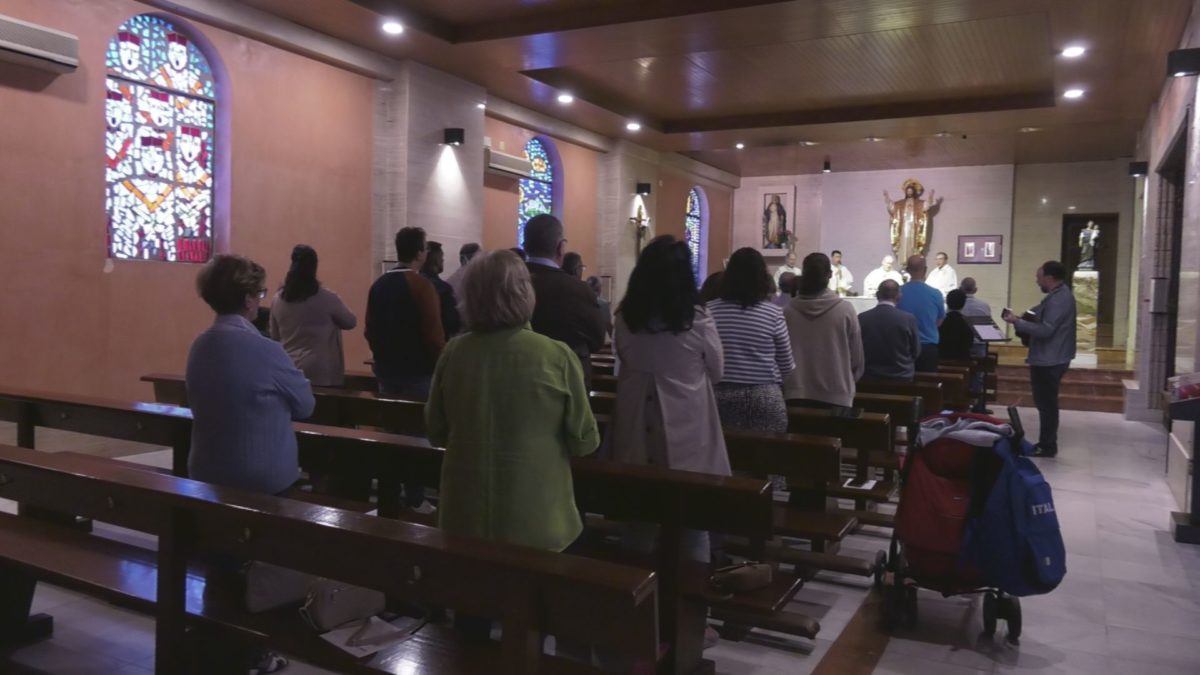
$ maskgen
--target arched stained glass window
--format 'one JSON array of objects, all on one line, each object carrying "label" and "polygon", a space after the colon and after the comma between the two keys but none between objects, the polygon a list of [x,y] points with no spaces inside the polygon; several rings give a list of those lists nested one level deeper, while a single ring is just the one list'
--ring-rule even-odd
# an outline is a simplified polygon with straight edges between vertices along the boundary
[{"label": "arched stained glass window", "polygon": [[139,15],[126,21],[109,43],[106,55],[106,208],[108,219],[108,254],[111,258],[205,263],[213,251],[213,184],[216,89],[211,65],[195,43],[170,23],[155,16]]},{"label": "arched stained glass window", "polygon": [[530,160],[532,165],[531,177],[519,179],[518,218],[518,246],[524,247],[525,226],[529,219],[540,214],[554,212],[554,192],[555,166],[546,144],[550,141],[538,138],[532,138],[526,143],[524,151],[526,158]]},{"label": "arched stained glass window", "polygon": [[702,283],[706,268],[707,249],[706,244],[707,205],[706,198],[701,188],[693,187],[688,194],[685,221],[685,241],[690,251],[694,277],[698,284]]}]

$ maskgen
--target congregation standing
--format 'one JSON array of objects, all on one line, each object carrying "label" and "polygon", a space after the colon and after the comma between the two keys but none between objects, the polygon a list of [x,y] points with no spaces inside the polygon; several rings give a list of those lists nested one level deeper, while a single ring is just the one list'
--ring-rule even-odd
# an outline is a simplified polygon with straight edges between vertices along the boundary
[{"label": "congregation standing", "polygon": [[[486,252],[473,242],[459,248],[459,268],[444,281],[444,251],[418,227],[404,227],[394,237],[397,265],[374,280],[368,296],[365,330],[380,395],[424,402],[429,442],[446,449],[439,486],[405,484],[405,504],[419,509],[436,486],[438,524],[448,532],[553,551],[570,550],[584,529],[572,488],[571,458],[595,453],[605,460],[730,476],[724,431],[787,432],[789,406],[842,410],[852,408],[859,380],[912,381],[917,372],[936,371],[939,358],[967,358],[980,347],[966,318],[991,314],[970,277],[947,294],[927,283],[926,259],[916,254],[905,262],[906,284],[887,277],[876,285],[877,307],[859,314],[846,299],[852,278],[840,258],[813,252],[772,276],[760,251],[743,247],[698,288],[688,245],[668,235],[655,238],[641,250],[622,299],[612,310],[599,277],[585,277],[583,257],[568,251],[562,221],[544,214],[526,223],[524,249]],[[346,376],[341,333],[355,328],[358,320],[337,294],[317,281],[317,251],[300,244],[271,308],[268,339],[250,325],[267,293],[263,267],[237,255],[218,255],[200,271],[197,290],[217,315],[212,327],[196,338],[189,357],[186,386],[195,417],[190,470],[196,478],[274,495],[289,490],[299,477],[293,422],[314,412],[313,386],[341,386]],[[1020,319],[1017,327],[1038,339],[1039,411],[1060,379],[1067,348],[1047,324],[1070,321],[1058,267],[1046,263],[1046,316],[1037,325]],[[606,433],[602,434],[589,402],[592,355],[610,344],[617,366],[616,402]],[[648,554],[655,546],[656,527],[628,522],[622,529],[623,548]],[[689,531],[681,541],[686,558],[709,564],[715,544],[704,531]],[[455,626],[468,637],[487,639],[492,618],[459,616]],[[254,654],[255,663],[281,663],[281,656]],[[1043,430],[1043,447],[1053,452],[1053,429]]]}]

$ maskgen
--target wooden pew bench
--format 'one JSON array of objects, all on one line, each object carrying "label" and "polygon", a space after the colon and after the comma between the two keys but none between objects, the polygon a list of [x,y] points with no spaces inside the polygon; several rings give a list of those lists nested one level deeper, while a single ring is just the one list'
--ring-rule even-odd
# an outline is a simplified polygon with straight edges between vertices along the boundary
[{"label": "wooden pew bench", "polygon": [[[51,582],[155,617],[155,673],[173,675],[191,672],[188,630],[208,636],[201,654],[217,651],[228,640],[264,645],[327,669],[359,673],[409,673],[416,664],[427,673],[501,672],[514,674],[599,671],[542,653],[542,636],[551,634],[651,662],[658,658],[656,583],[653,573],[596,560],[450,536],[434,529],[191,481],[96,458],[0,446],[0,496],[48,510],[74,513],[157,536],[156,552],[29,517],[0,515],[0,563],[4,568],[0,636],[19,634],[37,580]],[[444,626],[426,625],[411,639],[389,644],[367,661],[352,657],[323,640],[303,623],[295,607],[254,614],[246,613],[235,583],[205,568],[205,557],[216,554],[263,561],[375,589],[411,606],[440,606],[497,619],[503,628],[502,642],[468,642]]]},{"label": "wooden pew bench", "polygon": [[922,409],[925,416],[938,414],[945,408],[942,382],[935,381],[929,382],[925,381],[903,382],[894,381],[860,380],[857,384],[857,391],[861,393],[884,394],[920,397],[922,401]]},{"label": "wooden pew bench", "polygon": [[[725,532],[764,542],[770,531],[773,516],[770,483],[593,461],[583,458],[573,464],[577,499],[587,510],[620,520],[620,511],[635,507],[637,520],[668,525],[682,517],[690,528]],[[296,423],[300,463],[305,470],[344,478],[377,479],[379,516],[429,522],[428,518],[404,508],[398,496],[401,482],[416,480],[435,485],[439,479],[443,453],[422,438]],[[666,655],[668,672],[689,672],[704,667],[700,645],[689,630],[707,606],[733,613],[740,621],[813,638],[820,626],[809,618],[779,611],[799,588],[803,579],[780,573],[773,587],[759,593],[716,601],[702,589],[707,576],[686,565],[660,569],[664,579],[678,578],[681,582],[660,587],[664,641],[679,647]],[[57,428],[68,423],[82,432],[127,439],[132,430],[168,425],[185,438],[190,437],[190,410],[152,404],[125,404],[95,400],[55,401],[13,392],[0,392],[0,411],[12,405],[26,410],[25,419],[45,422]],[[174,456],[176,471],[186,467],[186,447]],[[65,406],[73,410],[67,417],[45,413]],[[128,428],[105,422],[106,415],[125,420]],[[579,495],[603,496],[606,501],[584,502]],[[421,403],[380,400],[394,405],[417,406]],[[601,507],[618,509],[616,514],[606,513]],[[631,502],[630,494],[645,494]]]}]

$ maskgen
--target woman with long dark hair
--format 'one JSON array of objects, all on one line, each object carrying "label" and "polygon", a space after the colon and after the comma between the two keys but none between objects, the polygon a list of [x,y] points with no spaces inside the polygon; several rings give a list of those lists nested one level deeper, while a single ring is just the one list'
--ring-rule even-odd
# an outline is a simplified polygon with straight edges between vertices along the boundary
[{"label": "woman with long dark hair", "polygon": [[304,372],[313,386],[342,386],[344,382],[344,359],[341,332],[356,327],[357,318],[336,293],[322,286],[317,277],[318,256],[311,246],[301,244],[294,247],[291,258],[291,265],[282,287],[275,295],[270,314],[270,336],[279,341],[298,368]]},{"label": "woman with long dark hair", "polygon": [[721,422],[726,429],[774,432],[786,432],[788,420],[781,387],[783,379],[795,366],[782,308],[769,301],[775,288],[763,257],[756,249],[747,247],[738,250],[731,257],[725,271],[720,296],[706,305],[716,324],[724,352],[724,374],[715,391]]},{"label": "woman with long dark hair", "polygon": [[[642,252],[630,278],[627,291],[616,313],[614,345],[619,367],[616,407],[612,423],[611,456],[618,461],[729,476],[730,468],[712,385],[721,380],[724,366],[723,354],[717,329],[707,310],[700,304],[686,244],[668,235],[653,239]],[[708,561],[707,536],[689,538],[687,555],[694,559]]]}]

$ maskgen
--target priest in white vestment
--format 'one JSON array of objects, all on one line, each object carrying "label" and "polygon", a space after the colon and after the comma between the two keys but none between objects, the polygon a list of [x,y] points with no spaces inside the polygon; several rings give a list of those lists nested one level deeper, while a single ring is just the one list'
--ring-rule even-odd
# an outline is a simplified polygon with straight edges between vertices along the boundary
[{"label": "priest in white vestment", "polygon": [[956,271],[948,263],[947,253],[940,252],[935,255],[935,267],[929,271],[926,281],[928,285],[941,291],[944,297],[951,291],[957,289],[959,285]]},{"label": "priest in white vestment", "polygon": [[867,297],[874,297],[879,286],[884,281],[890,279],[896,281],[896,283],[903,285],[904,279],[900,273],[894,269],[894,264],[895,260],[893,256],[887,255],[882,259],[880,267],[873,270],[868,274],[864,282],[863,294]]}]

